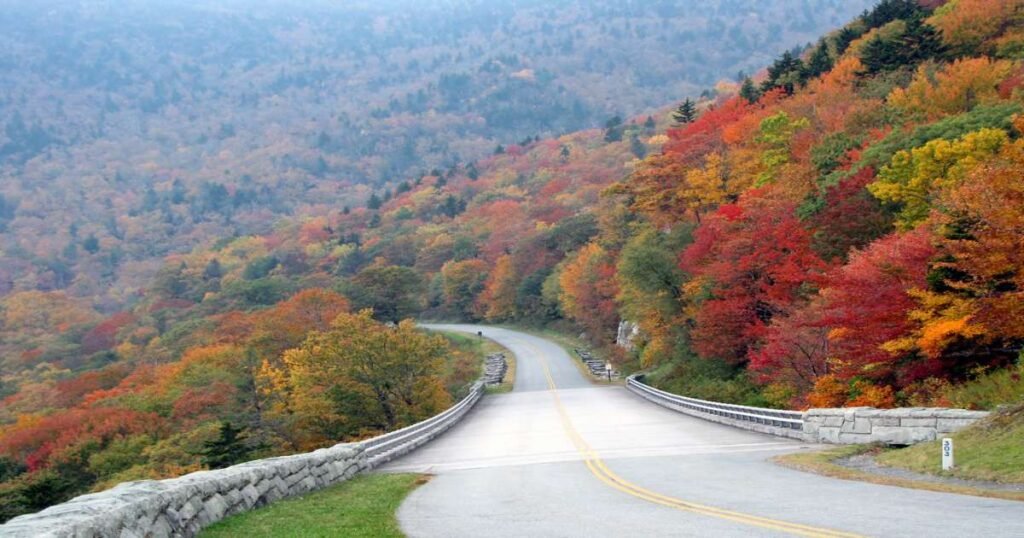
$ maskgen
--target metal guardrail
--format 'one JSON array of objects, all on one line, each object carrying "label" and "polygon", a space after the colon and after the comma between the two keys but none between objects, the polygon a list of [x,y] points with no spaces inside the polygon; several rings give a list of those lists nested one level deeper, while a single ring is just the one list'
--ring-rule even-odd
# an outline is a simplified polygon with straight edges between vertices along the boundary
[{"label": "metal guardrail", "polygon": [[803,431],[803,412],[762,408],[723,403],[685,397],[660,390],[643,383],[643,375],[634,374],[627,378],[627,385],[653,401],[662,403],[669,407],[677,407],[708,414],[729,418],[734,420]]},{"label": "metal guardrail", "polygon": [[469,394],[458,403],[447,410],[435,416],[404,428],[375,437],[360,442],[368,462],[371,467],[388,460],[393,451],[414,448],[432,439],[441,432],[447,429],[460,419],[480,398],[485,390],[482,381],[477,381],[471,388]]}]

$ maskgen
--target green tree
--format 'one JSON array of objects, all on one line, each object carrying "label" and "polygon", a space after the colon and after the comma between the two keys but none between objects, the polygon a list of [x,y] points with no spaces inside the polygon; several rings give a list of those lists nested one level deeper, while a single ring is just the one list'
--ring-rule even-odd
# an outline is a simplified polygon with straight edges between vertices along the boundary
[{"label": "green tree", "polygon": [[247,442],[247,437],[243,432],[243,428],[237,428],[227,421],[221,423],[218,438],[204,442],[200,455],[202,464],[212,469],[221,469],[243,461],[255,450]]},{"label": "green tree", "polygon": [[83,242],[82,245],[85,250],[91,254],[95,254],[100,250],[100,246],[99,241],[94,234],[90,234]]},{"label": "green tree", "polygon": [[368,198],[366,207],[369,209],[374,210],[380,209],[383,203],[381,199],[376,193],[372,193],[370,197]]},{"label": "green tree", "polygon": [[413,268],[391,265],[372,265],[359,272],[351,281],[344,291],[357,309],[372,309],[376,319],[383,321],[397,322],[415,315],[423,308],[425,285],[419,274]]},{"label": "green tree", "polygon": [[811,54],[806,64],[805,71],[806,78],[816,78],[831,70],[833,66],[833,61],[829,53],[827,43],[822,39]]},{"label": "green tree", "polygon": [[677,108],[672,114],[673,118],[677,123],[684,124],[692,123],[696,118],[696,105],[691,99],[687,98]]},{"label": "green tree", "polygon": [[223,275],[223,271],[220,263],[217,258],[212,258],[207,264],[203,272],[203,278],[206,280],[215,280],[220,279]]},{"label": "green tree", "polygon": [[760,98],[761,94],[753,82],[751,78],[747,77],[743,81],[739,93],[739,95],[750,103],[755,103]]}]

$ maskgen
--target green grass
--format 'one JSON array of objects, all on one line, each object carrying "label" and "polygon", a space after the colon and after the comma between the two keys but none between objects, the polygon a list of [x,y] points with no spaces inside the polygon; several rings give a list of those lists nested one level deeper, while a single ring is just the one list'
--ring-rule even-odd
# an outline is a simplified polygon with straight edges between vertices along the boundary
[{"label": "green grass", "polygon": [[514,355],[504,347],[489,339],[465,333],[452,331],[433,331],[444,336],[455,349],[466,356],[473,357],[472,365],[462,364],[452,361],[448,362],[446,376],[453,377],[455,368],[464,370],[471,369],[471,374],[468,378],[466,372],[458,372],[460,378],[476,380],[482,375],[484,360],[488,354],[501,353],[505,355],[508,366],[508,370],[502,384],[488,388],[488,393],[499,393],[510,392],[513,387],[516,366]]},{"label": "green grass", "polygon": [[892,486],[933,491],[1020,501],[1024,501],[1024,493],[1019,492],[976,488],[954,484],[939,483],[886,476],[847,467],[837,464],[836,460],[867,452],[879,452],[883,449],[873,445],[852,445],[820,450],[800,452],[774,457],[773,461],[786,467],[839,479],[859,481]]},{"label": "green grass", "polygon": [[876,458],[880,464],[907,469],[918,472],[967,479],[1014,483],[1024,483],[1024,405],[1019,405],[998,413],[950,436],[954,441],[955,468],[947,473],[941,470],[940,441],[922,443],[908,448],[885,451]]},{"label": "green grass", "polygon": [[201,538],[236,537],[257,538],[261,537],[302,538],[346,536],[352,538],[403,537],[396,518],[396,510],[404,498],[415,488],[428,480],[425,475],[409,474],[368,474],[299,498],[283,500],[261,509],[230,517],[201,532]]}]

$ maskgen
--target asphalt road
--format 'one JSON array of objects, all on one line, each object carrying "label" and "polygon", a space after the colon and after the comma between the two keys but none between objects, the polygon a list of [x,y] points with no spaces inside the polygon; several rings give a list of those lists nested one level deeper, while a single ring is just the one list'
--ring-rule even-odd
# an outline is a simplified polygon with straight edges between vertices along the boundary
[{"label": "asphalt road", "polygon": [[797,442],[730,428],[675,413],[636,397],[623,388],[594,385],[584,378],[563,349],[544,339],[509,330],[465,325],[434,326],[473,333],[479,330],[512,351],[517,357],[515,388],[511,393],[486,396],[461,423],[430,444],[384,467],[385,472],[426,472],[437,476],[413,492],[399,508],[398,517],[403,530],[411,537],[453,537],[792,536],[1024,536],[1024,504],[1020,503],[837,480],[783,468],[767,460],[778,454],[812,448]]}]

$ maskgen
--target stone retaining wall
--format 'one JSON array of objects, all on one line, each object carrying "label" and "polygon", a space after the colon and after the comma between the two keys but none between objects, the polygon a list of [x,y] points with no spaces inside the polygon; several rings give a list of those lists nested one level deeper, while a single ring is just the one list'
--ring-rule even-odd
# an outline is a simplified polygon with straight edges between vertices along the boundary
[{"label": "stone retaining wall", "polygon": [[148,538],[193,537],[202,529],[226,517],[266,505],[280,499],[304,494],[341,482],[409,452],[441,434],[463,418],[483,394],[483,383],[476,382],[467,397],[445,412],[409,427],[359,443],[345,443],[307,453],[251,461],[223,469],[196,472],[173,479],[127,482],[105,491],[83,495],[33,514],[19,516],[0,526],[0,536],[7,538]]},{"label": "stone retaining wall", "polygon": [[808,410],[804,416],[804,433],[806,441],[839,444],[883,443],[893,445],[905,445],[934,440],[945,434],[954,432],[988,416],[987,412],[939,408],[912,408],[880,409],[862,407],[858,408],[818,409]]},{"label": "stone retaining wall", "polygon": [[282,498],[303,494],[348,479],[367,467],[362,448],[359,444],[341,444],[304,454],[257,460],[218,470],[202,471],[167,480],[127,482],[105,491],[80,496],[37,513],[16,517],[0,527],[0,535],[7,537],[111,537],[126,538],[195,536],[201,529],[228,516],[268,504]]}]

